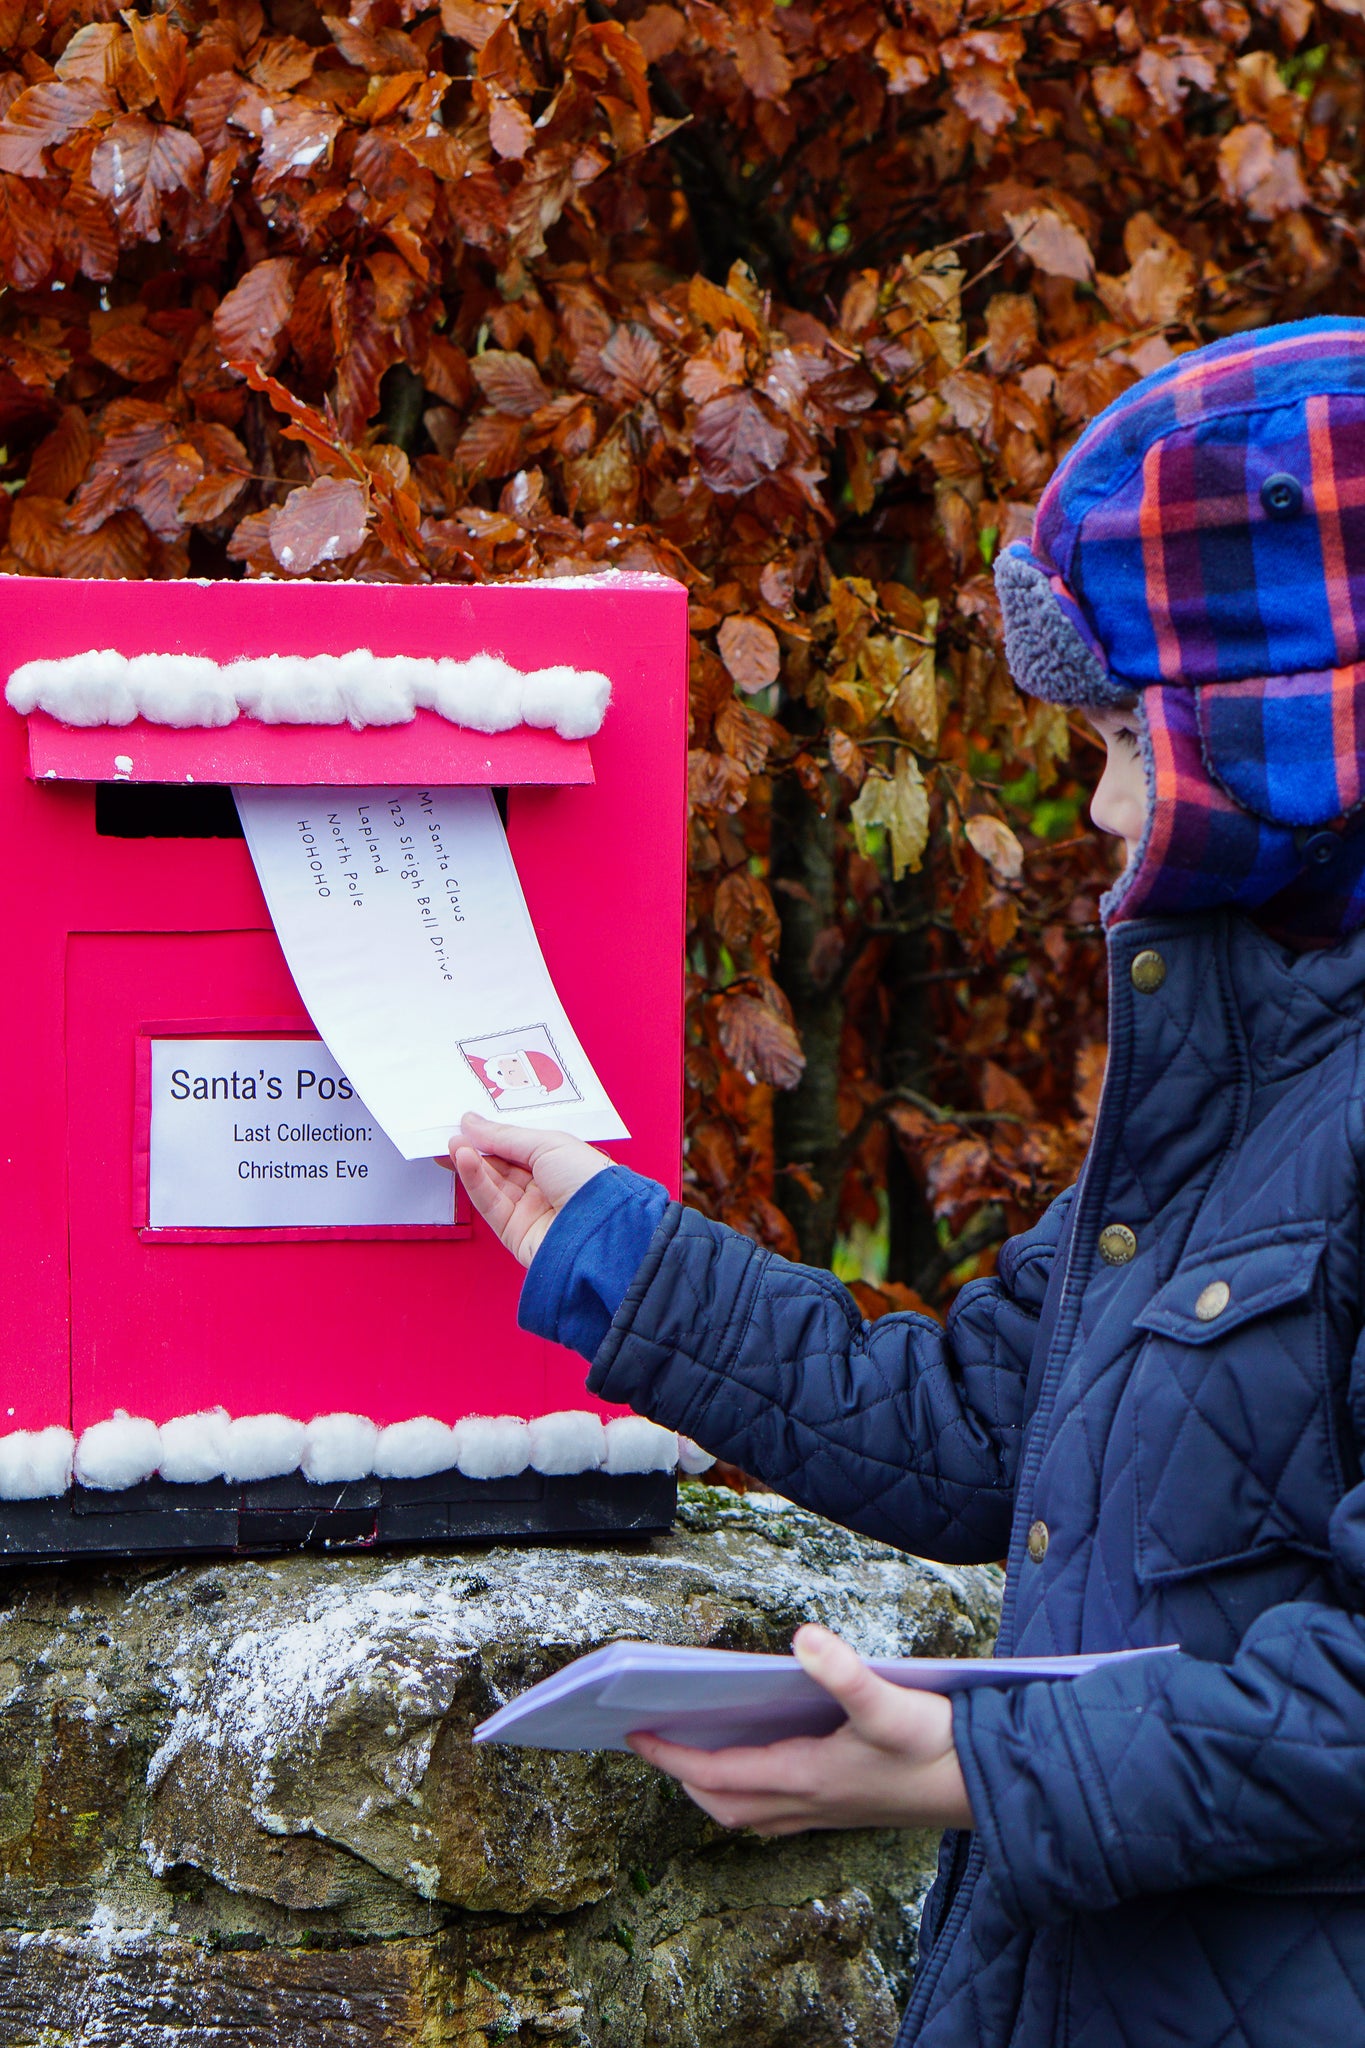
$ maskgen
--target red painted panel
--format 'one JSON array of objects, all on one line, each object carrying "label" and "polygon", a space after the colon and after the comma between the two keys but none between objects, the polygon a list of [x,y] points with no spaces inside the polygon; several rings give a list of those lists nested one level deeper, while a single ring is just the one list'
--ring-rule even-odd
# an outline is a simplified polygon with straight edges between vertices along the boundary
[{"label": "red painted panel", "polygon": [[[89,785],[28,779],[25,722],[0,705],[0,828],[6,848],[9,1050],[0,1062],[0,1196],[7,1225],[0,1263],[0,1430],[71,1419],[78,1428],[122,1406],[161,1418],[219,1400],[234,1412],[356,1408],[379,1419],[587,1406],[581,1361],[515,1329],[520,1271],[477,1221],[469,1239],[156,1244],[138,1235],[134,1198],[135,1033],[155,1019],[304,1019],[242,841],[102,838]],[[680,586],[622,576],[606,584],[402,588],[332,584],[90,584],[0,578],[5,663],[111,645],[125,652],[340,652],[353,645],[414,654],[496,652],[523,669],[564,661],[606,670],[615,699],[592,749],[591,785],[512,788],[508,832],[546,959],[590,1057],[634,1135],[616,1156],[675,1186],[680,1162],[686,711],[686,598]],[[367,737],[328,728],[328,744],[347,750]]]},{"label": "red painted panel", "polygon": [[30,773],[34,779],[269,785],[345,785],[430,783],[442,786],[592,783],[593,771],[589,741],[565,741],[555,733],[524,726],[493,736],[458,727],[431,711],[418,711],[409,724],[353,730],[347,726],[268,725],[244,717],[221,729],[177,729],[137,720],[126,726],[69,727],[38,711],[28,717]]}]

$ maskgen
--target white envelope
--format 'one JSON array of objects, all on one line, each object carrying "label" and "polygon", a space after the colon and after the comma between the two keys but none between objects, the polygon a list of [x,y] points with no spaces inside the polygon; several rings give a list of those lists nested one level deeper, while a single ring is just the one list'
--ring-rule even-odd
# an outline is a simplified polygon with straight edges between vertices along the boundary
[{"label": "white envelope", "polygon": [[430,789],[236,787],[234,794],[248,847],[294,982],[321,1037],[369,1111],[406,1160],[442,1154],[467,1110],[513,1124],[548,1125],[593,1141],[629,1137],[563,1008],[544,962],[491,791],[482,788]]},{"label": "white envelope", "polygon": [[[818,1736],[833,1732],[846,1718],[837,1704],[792,1657],[619,1641],[579,1659],[511,1701],[475,1729],[474,1742],[497,1742],[571,1751],[626,1750],[629,1733],[648,1732],[701,1749],[767,1744],[795,1736]],[[1107,1664],[1173,1653],[1175,1645],[1114,1652],[1025,1658],[915,1658],[869,1661],[872,1670],[895,1685],[941,1693],[1042,1680],[1075,1680]]]}]

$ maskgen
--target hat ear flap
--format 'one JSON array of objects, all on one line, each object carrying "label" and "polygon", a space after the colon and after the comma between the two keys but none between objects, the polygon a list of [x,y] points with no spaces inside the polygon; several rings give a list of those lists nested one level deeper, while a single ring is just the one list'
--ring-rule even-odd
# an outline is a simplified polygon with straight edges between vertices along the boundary
[{"label": "hat ear flap", "polygon": [[1358,668],[1199,686],[1195,693],[1199,746],[1208,775],[1243,809],[1264,820],[1286,827],[1319,826],[1343,817],[1357,807],[1362,799],[1360,746],[1365,745],[1365,668]]},{"label": "hat ear flap", "polygon": [[1013,678],[1022,691],[1049,702],[1080,707],[1111,707],[1129,702],[1134,692],[1117,681],[1087,640],[1087,630],[1073,599],[1023,543],[1014,543],[999,556],[995,569],[995,582],[1002,613],[1006,654]]}]

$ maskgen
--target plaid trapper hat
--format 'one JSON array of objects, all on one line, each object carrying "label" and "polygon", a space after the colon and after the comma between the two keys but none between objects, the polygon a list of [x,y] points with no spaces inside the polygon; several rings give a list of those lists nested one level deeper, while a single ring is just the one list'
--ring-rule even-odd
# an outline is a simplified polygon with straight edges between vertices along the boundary
[{"label": "plaid trapper hat", "polygon": [[996,567],[1009,662],[1020,688],[1050,701],[1092,709],[1139,701],[1149,789],[1148,821],[1139,850],[1102,906],[1107,921],[1236,903],[1302,943],[1329,943],[1365,921],[1365,841],[1361,757],[1365,728],[1365,320],[1320,318],[1233,337],[1180,357],[1124,394],[1094,421],[1053,475],[1038,508],[1032,544],[1013,543]]}]

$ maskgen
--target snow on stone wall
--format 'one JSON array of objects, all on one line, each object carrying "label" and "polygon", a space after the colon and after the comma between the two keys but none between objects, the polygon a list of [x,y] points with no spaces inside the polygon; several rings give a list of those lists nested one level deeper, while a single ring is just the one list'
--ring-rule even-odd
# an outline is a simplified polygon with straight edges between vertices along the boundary
[{"label": "snow on stone wall", "polygon": [[360,647],[340,655],[274,655],[220,664],[206,657],[157,653],[127,656],[113,649],[96,649],[64,657],[27,661],[15,669],[4,693],[11,707],[24,715],[39,709],[68,725],[80,727],[124,726],[137,719],[177,728],[224,727],[244,715],[264,723],[389,726],[411,722],[418,709],[431,710],[452,723],[486,733],[500,733],[524,725],[551,729],[570,741],[590,737],[600,729],[611,696],[606,675],[563,664],[525,672],[487,651],[466,660],[376,655]]}]

